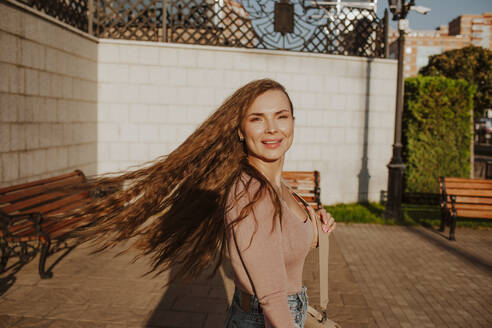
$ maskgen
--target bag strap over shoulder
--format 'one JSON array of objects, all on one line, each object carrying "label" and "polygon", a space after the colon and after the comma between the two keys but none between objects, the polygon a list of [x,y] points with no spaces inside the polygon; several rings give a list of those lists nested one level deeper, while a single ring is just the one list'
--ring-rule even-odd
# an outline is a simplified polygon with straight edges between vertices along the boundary
[{"label": "bag strap over shoulder", "polygon": [[320,220],[315,219],[317,218],[312,218],[310,213],[308,209],[310,206],[303,198],[292,189],[284,179],[281,179],[281,181],[287,188],[292,194],[292,195],[302,203],[307,214],[312,224],[316,226],[316,229],[318,233],[318,238],[313,239],[313,241],[311,244],[310,248],[317,248],[319,245],[319,240],[320,224]]},{"label": "bag strap over shoulder", "polygon": [[305,209],[309,216],[311,215],[307,209],[310,205],[298,194],[292,189],[284,179],[281,179],[281,181],[293,195],[293,196],[301,202],[305,208]]}]

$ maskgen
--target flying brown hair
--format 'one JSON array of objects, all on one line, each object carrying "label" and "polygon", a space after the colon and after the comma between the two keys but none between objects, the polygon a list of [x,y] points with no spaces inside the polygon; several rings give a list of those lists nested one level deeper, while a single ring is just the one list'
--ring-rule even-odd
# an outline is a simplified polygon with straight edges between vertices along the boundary
[{"label": "flying brown hair", "polygon": [[250,82],[238,89],[221,104],[219,108],[174,151],[151,162],[136,170],[121,173],[115,176],[102,176],[90,179],[87,188],[102,190],[116,190],[64,216],[92,223],[75,234],[83,241],[95,241],[98,252],[130,239],[131,247],[140,250],[140,256],[151,256],[152,266],[148,273],[160,274],[172,267],[176,277],[187,279],[196,277],[207,269],[213,268],[210,277],[214,275],[221,264],[226,251],[224,216],[227,210],[226,203],[229,190],[244,173],[260,182],[260,187],[233,225],[245,218],[257,201],[268,191],[275,204],[275,217],[281,220],[282,212],[279,198],[268,180],[248,162],[244,142],[240,141],[237,132],[247,110],[258,96],[271,89],[281,90],[287,95],[293,112],[292,104],[284,87],[272,79],[263,79]]}]

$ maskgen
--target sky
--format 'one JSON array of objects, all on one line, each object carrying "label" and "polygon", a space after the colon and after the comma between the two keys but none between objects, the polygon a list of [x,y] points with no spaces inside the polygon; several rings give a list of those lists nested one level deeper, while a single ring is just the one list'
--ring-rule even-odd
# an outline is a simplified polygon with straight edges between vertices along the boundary
[{"label": "sky", "polygon": [[[431,8],[431,12],[425,15],[418,14],[412,10],[407,17],[411,29],[416,30],[432,30],[441,25],[446,25],[453,19],[463,14],[481,14],[485,12],[492,12],[492,0],[416,0],[416,5]],[[381,17],[384,15],[384,9],[388,7],[388,0],[378,0],[378,16]],[[391,26],[395,28],[397,27],[397,23],[391,20],[392,17],[390,12],[390,18]]]}]

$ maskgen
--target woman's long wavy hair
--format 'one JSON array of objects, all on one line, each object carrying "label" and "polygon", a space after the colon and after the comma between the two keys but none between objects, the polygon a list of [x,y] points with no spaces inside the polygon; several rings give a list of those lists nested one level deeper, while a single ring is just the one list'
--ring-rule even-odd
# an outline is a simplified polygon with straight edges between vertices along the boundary
[{"label": "woman's long wavy hair", "polygon": [[96,252],[110,248],[123,241],[131,239],[130,247],[140,250],[139,256],[151,256],[152,266],[148,273],[160,274],[172,267],[176,278],[195,278],[207,269],[213,269],[210,277],[214,275],[221,264],[226,252],[224,216],[227,210],[227,196],[232,186],[245,173],[260,182],[260,186],[248,205],[242,210],[235,224],[245,217],[264,192],[268,192],[275,205],[276,217],[281,220],[282,211],[279,198],[273,187],[261,173],[248,163],[244,142],[239,140],[238,131],[247,110],[258,96],[269,90],[275,89],[283,91],[289,99],[292,111],[292,104],[284,87],[272,79],[261,79],[249,83],[241,87],[225,100],[219,108],[176,149],[166,156],[161,157],[137,170],[123,172],[116,176],[102,176],[90,179],[87,188],[99,190],[116,190],[69,214],[70,218],[92,223],[75,234],[83,241],[94,241],[97,245]]}]

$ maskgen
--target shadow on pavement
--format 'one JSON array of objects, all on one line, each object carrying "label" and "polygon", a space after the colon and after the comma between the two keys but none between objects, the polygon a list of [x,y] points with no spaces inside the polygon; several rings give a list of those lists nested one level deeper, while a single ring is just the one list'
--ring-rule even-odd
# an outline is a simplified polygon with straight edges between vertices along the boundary
[{"label": "shadow on pavement", "polygon": [[229,305],[229,296],[226,288],[227,280],[231,283],[233,278],[230,261],[226,259],[222,266],[212,278],[206,278],[211,274],[211,270],[205,273],[200,277],[195,280],[186,282],[177,282],[169,285],[163,296],[145,324],[145,328],[182,327],[222,327],[224,324],[226,312]]},{"label": "shadow on pavement", "polygon": [[[4,271],[0,273],[0,296],[6,293],[16,282],[16,274],[26,265],[33,261],[39,261],[40,250],[36,250],[34,247],[28,252],[21,251],[20,253],[23,258],[22,260],[16,255],[10,256]],[[77,245],[69,245],[65,240],[61,240],[54,245],[50,250],[48,257],[49,260],[54,255],[63,252],[61,255],[59,255],[53,263],[49,265],[47,272],[51,272],[73,249],[77,247]],[[14,259],[17,261],[9,265],[7,264]]]},{"label": "shadow on pavement", "polygon": [[[440,232],[439,230],[432,227],[425,227],[427,231],[432,232],[432,234],[427,233],[415,227],[409,226],[407,229],[421,238],[431,243],[437,247],[456,256],[460,259],[467,262],[472,265],[488,274],[492,273],[492,263],[484,259],[461,248],[458,248],[459,244],[458,245],[459,241],[452,241],[448,240],[447,236]],[[436,238],[433,236],[438,236],[442,238]]]}]

